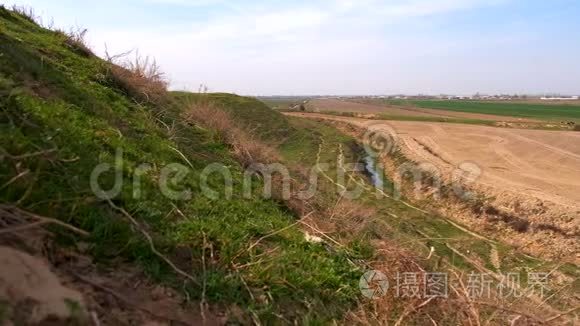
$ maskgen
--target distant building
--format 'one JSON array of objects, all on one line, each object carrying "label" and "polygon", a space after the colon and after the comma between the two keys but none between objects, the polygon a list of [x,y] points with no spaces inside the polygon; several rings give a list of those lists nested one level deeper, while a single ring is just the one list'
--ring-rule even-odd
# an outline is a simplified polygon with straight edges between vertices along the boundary
[{"label": "distant building", "polygon": [[548,96],[546,97],[541,97],[541,100],[552,101],[556,101],[573,100],[579,100],[579,96],[575,96],[559,97],[554,97]]}]

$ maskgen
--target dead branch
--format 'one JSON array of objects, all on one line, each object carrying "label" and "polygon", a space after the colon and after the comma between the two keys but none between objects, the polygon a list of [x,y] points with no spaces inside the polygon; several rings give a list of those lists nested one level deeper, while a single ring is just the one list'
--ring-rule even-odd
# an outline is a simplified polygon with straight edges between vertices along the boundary
[{"label": "dead branch", "polygon": [[414,311],[417,311],[423,307],[427,305],[433,300],[437,297],[431,297],[420,304],[416,307],[413,307],[412,303],[410,306],[410,309],[406,309],[400,317],[395,324],[395,326],[399,326],[410,313]]},{"label": "dead branch", "polygon": [[[472,301],[473,304],[490,307],[490,308],[494,308],[498,310],[522,316],[540,323],[544,323],[544,321],[530,314],[529,314],[506,307],[500,306],[492,303],[479,301]],[[560,317],[562,316],[558,316],[556,317]]]},{"label": "dead branch", "polygon": [[16,201],[16,205],[20,205],[32,194],[34,186],[37,182],[40,171],[41,164],[40,166],[39,164],[33,176],[33,178],[29,185],[24,193],[18,201]]},{"label": "dead branch", "polygon": [[21,160],[33,157],[46,155],[51,154],[57,151],[57,148],[46,150],[30,153],[19,155],[12,155],[2,148],[0,148],[0,149],[3,153],[3,156],[5,156],[13,160]]},{"label": "dead branch", "polygon": [[558,319],[562,317],[572,313],[577,310],[580,309],[580,306],[573,308],[565,312],[559,314],[555,316],[545,320],[545,323],[548,323]]},{"label": "dead branch", "polygon": [[232,258],[232,261],[239,257],[242,253],[247,252],[248,252],[255,247],[262,241],[268,238],[278,234],[291,228],[299,224],[301,222],[299,221],[296,222],[281,229],[275,231],[264,236],[260,238],[251,245],[241,252],[236,255]]},{"label": "dead branch", "polygon": [[111,207],[119,212],[128,219],[135,228],[145,237],[149,244],[151,251],[156,255],[168,264],[175,272],[191,281],[193,283],[200,286],[199,282],[192,276],[179,268],[168,258],[157,250],[155,246],[152,238],[150,234],[146,231],[143,228],[126,210],[117,206],[109,199],[107,201]]},{"label": "dead branch", "polygon": [[28,168],[12,178],[4,184],[1,187],[0,185],[0,190],[3,189],[9,185],[13,183],[20,178],[25,176],[31,172]]},{"label": "dead branch", "polygon": [[0,235],[8,233],[14,233],[21,232],[28,229],[39,227],[43,225],[52,224],[58,225],[83,236],[89,236],[90,233],[59,220],[42,216],[29,212],[23,210],[15,206],[0,204],[0,218],[9,217],[18,221],[27,221],[27,218],[36,220],[27,224],[6,228],[0,230]]},{"label": "dead branch", "polygon": [[298,222],[308,227],[317,233],[321,235],[333,243],[340,247],[344,247],[344,245],[343,245],[329,236],[325,234],[325,233],[309,224],[301,220]]}]

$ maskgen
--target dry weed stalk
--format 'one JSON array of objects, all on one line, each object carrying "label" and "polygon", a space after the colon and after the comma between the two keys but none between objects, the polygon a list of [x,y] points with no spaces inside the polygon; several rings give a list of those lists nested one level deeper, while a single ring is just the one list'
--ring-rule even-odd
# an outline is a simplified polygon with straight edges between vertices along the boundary
[{"label": "dry weed stalk", "polygon": [[31,7],[13,5],[11,8],[12,11],[18,14],[33,23],[41,25],[40,22],[40,16],[37,16],[33,8]]},{"label": "dry weed stalk", "polygon": [[89,57],[94,56],[93,52],[90,48],[86,40],[86,35],[89,30],[76,27],[78,28],[73,28],[68,32],[60,32],[65,35],[66,35],[66,39],[65,44],[84,56]]},{"label": "dry weed stalk", "polygon": [[0,204],[0,222],[2,229],[0,229],[0,235],[8,233],[16,233],[50,224],[58,225],[73,232],[83,236],[89,236],[89,233],[85,231],[56,219],[41,216],[21,209],[15,206]]},{"label": "dry weed stalk", "polygon": [[163,101],[167,95],[167,89],[168,83],[163,72],[155,60],[147,56],[142,58],[137,51],[133,60],[124,59],[133,52],[131,51],[111,56],[106,49],[105,52],[106,59],[110,65],[108,74],[118,86],[128,95],[141,102],[148,102],[157,104]]},{"label": "dry weed stalk", "polygon": [[127,219],[128,219],[132,226],[136,228],[146,239],[149,244],[151,251],[157,256],[165,262],[178,274],[186,278],[194,284],[200,286],[199,282],[192,276],[179,268],[168,258],[157,250],[152,237],[140,224],[132,215],[122,208],[114,204],[111,200],[107,200],[110,206],[115,210],[119,212]]}]

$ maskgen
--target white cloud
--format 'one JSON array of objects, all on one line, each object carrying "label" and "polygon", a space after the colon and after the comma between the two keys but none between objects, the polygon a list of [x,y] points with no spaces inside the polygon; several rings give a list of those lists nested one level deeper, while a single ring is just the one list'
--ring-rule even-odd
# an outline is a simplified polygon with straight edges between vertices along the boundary
[{"label": "white cloud", "polygon": [[[148,30],[140,29],[121,31],[114,28],[92,34],[93,45],[106,42],[114,54],[133,48],[140,48],[142,53],[154,54],[171,77],[175,88],[187,87],[195,89],[201,83],[205,83],[213,89],[245,93],[260,92],[305,92],[309,89],[324,89],[342,92],[341,88],[355,88],[350,83],[355,80],[360,85],[366,85],[363,76],[373,73],[372,64],[382,64],[386,67],[395,65],[408,55],[390,51],[389,48],[417,52],[417,48],[397,38],[392,39],[375,29],[385,23],[384,18],[403,21],[412,17],[443,13],[466,8],[465,4],[447,0],[429,1],[423,0],[405,4],[391,1],[387,4],[373,0],[336,0],[332,1],[315,1],[299,6],[280,7],[276,6],[257,6],[240,13],[211,18],[206,21],[192,24],[179,23]],[[191,5],[201,3],[176,0],[154,0],[187,2]],[[432,2],[445,4],[436,7]],[[473,6],[479,3],[470,0]]]},{"label": "white cloud", "polygon": [[379,8],[378,13],[387,17],[408,18],[426,16],[449,13],[462,10],[471,9],[482,6],[487,6],[496,5],[506,1],[496,0],[438,0],[434,1],[416,0],[411,1],[407,1],[391,5],[386,5]]},{"label": "white cloud", "polygon": [[[100,19],[86,19],[94,25],[87,25],[91,44],[101,53],[106,42],[111,53],[120,53],[137,47],[142,54],[155,56],[171,78],[174,87],[196,89],[200,83],[205,83],[213,90],[238,92],[247,94],[288,93],[358,93],[452,91],[463,88],[489,85],[489,80],[496,80],[494,74],[503,76],[502,85],[514,79],[505,73],[512,70],[522,60],[509,55],[507,50],[490,59],[480,54],[499,47],[517,52],[519,43],[531,44],[535,40],[521,37],[526,34],[526,25],[519,29],[489,31],[483,36],[461,31],[436,32],[434,22],[453,20],[460,12],[504,4],[509,0],[318,0],[291,2],[278,1],[258,2],[223,0],[144,0],[145,3],[166,5],[165,11],[175,10],[181,14],[195,13],[196,19],[170,20],[162,16],[149,26],[139,21],[133,25],[122,22],[100,23]],[[67,21],[73,18],[81,22],[92,12],[71,8],[61,8],[68,14],[75,10],[76,15],[63,17]],[[55,21],[61,21],[58,5],[44,3],[41,8],[54,8]],[[526,79],[526,86],[535,83]],[[470,73],[477,70],[479,76]],[[40,3],[44,0],[29,0]]]}]

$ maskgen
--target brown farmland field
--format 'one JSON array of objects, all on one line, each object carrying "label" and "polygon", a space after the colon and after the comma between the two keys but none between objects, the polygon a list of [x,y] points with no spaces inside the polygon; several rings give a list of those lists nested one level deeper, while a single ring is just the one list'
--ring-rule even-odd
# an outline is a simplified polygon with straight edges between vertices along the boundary
[{"label": "brown farmland field", "polygon": [[437,118],[443,118],[466,119],[494,121],[513,122],[528,122],[532,123],[537,121],[532,119],[485,114],[449,111],[445,110],[422,108],[414,106],[397,105],[370,103],[364,103],[352,101],[335,99],[317,99],[309,102],[308,107],[315,112],[351,112],[361,114],[379,114],[387,116],[392,116],[416,118],[426,117]]},{"label": "brown farmland field", "polygon": [[476,164],[481,170],[481,175],[472,186],[477,192],[492,200],[495,206],[527,221],[533,226],[546,225],[556,226],[564,236],[560,245],[555,246],[557,235],[540,237],[535,240],[539,251],[543,245],[553,251],[556,246],[562,250],[572,250],[572,258],[579,249],[574,237],[578,237],[580,226],[580,133],[571,131],[555,131],[499,128],[474,125],[410,121],[393,121],[362,119],[311,113],[289,113],[291,115],[344,122],[363,129],[375,130],[393,135],[398,148],[409,159],[418,163],[427,163],[437,168],[443,180],[450,181],[453,173],[461,163],[468,162]]}]

